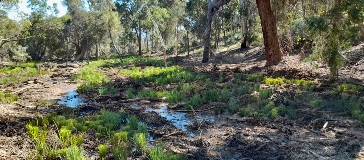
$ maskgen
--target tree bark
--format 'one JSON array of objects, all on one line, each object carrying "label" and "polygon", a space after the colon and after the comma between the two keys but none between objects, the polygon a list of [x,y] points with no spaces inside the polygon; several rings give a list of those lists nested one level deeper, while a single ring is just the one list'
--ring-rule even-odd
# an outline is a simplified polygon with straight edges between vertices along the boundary
[{"label": "tree bark", "polygon": [[263,34],[265,50],[266,60],[267,60],[266,64],[267,66],[271,65],[275,65],[279,63],[282,59],[282,54],[279,45],[276,23],[274,14],[271,7],[270,0],[256,0],[256,2],[259,14],[261,21],[262,30]]},{"label": "tree bark", "polygon": [[247,46],[247,36],[248,28],[247,24],[248,22],[248,18],[245,16],[243,16],[242,19],[242,27],[241,25],[242,31],[242,37],[241,48],[240,46],[241,50],[247,48],[248,44]]},{"label": "tree bark", "polygon": [[142,39],[141,34],[141,29],[140,22],[139,20],[138,27],[138,34],[137,32],[138,36],[138,53],[140,57],[142,54],[142,50],[141,37]]},{"label": "tree bark", "polygon": [[189,31],[187,28],[187,52],[189,56],[190,54],[190,48],[189,35]]},{"label": "tree bark", "polygon": [[97,41],[96,46],[96,59],[99,60],[99,55],[100,57],[99,50],[99,43]]},{"label": "tree bark", "polygon": [[364,24],[362,23],[360,23],[359,26],[359,30],[361,34],[361,38],[364,38]]},{"label": "tree bark", "polygon": [[148,32],[146,32],[146,38],[145,36],[146,46],[146,50],[148,54],[149,52],[149,43],[148,36]]},{"label": "tree bark", "polygon": [[214,0],[213,2],[210,0],[208,2],[207,19],[206,28],[204,34],[204,47],[202,63],[206,63],[209,61],[209,57],[211,48],[211,42],[210,44],[211,36],[211,26],[213,18],[214,15],[216,14],[220,7],[230,2],[230,0]]}]

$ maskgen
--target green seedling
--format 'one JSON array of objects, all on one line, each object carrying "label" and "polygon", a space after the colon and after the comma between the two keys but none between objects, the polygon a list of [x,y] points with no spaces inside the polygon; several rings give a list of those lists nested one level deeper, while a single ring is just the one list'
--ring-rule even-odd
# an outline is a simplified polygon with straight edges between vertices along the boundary
[{"label": "green seedling", "polygon": [[102,145],[102,144],[98,146],[98,148],[99,156],[102,158],[100,159],[105,159],[108,151],[108,147],[106,145]]}]

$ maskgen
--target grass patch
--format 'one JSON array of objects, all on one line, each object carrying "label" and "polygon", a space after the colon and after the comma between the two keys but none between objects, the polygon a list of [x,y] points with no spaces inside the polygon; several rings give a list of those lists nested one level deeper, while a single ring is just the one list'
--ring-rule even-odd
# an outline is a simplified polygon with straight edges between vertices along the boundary
[{"label": "grass patch", "polygon": [[204,76],[187,71],[183,70],[181,67],[177,66],[173,66],[165,68],[157,67],[152,67],[154,66],[150,67],[147,67],[143,69],[140,67],[134,67],[131,69],[124,69],[119,71],[120,74],[127,75],[136,80],[142,81],[145,82],[152,82],[156,84],[157,85],[168,85],[166,84],[181,82],[188,83],[196,81],[202,79]]},{"label": "grass patch", "polygon": [[[36,153],[32,158],[37,159],[70,159],[81,160],[85,159],[83,149],[81,147],[84,141],[83,136],[86,131],[91,130],[95,130],[96,132],[94,136],[100,139],[103,139],[104,144],[100,144],[97,149],[102,160],[110,158],[115,159],[126,159],[139,155],[149,156],[150,153],[147,147],[147,126],[139,121],[136,116],[127,116],[123,113],[101,110],[99,114],[80,118],[67,118],[64,116],[54,114],[29,122],[26,126],[30,137],[33,141],[35,145]],[[48,134],[50,130],[55,130],[58,135]],[[176,155],[168,153],[168,157],[173,157]],[[53,145],[56,140],[59,145]],[[49,128],[46,126],[53,126]]]},{"label": "grass patch", "polygon": [[293,119],[297,117],[297,115],[296,111],[292,108],[288,106],[281,105],[277,106],[276,105],[274,102],[270,101],[266,102],[260,102],[248,104],[247,106],[240,108],[239,112],[240,116],[246,116],[265,117],[275,119],[278,115],[283,116],[288,116],[289,118],[293,118]]},{"label": "grass patch", "polygon": [[152,148],[151,148],[149,152],[150,152],[149,157],[152,160],[185,160],[188,158],[184,155],[178,154],[174,154],[170,152],[164,152],[163,149],[163,145],[160,143],[158,143],[156,147]]},{"label": "grass patch", "polygon": [[18,83],[29,80],[30,79],[33,77],[36,77],[40,75],[46,74],[48,72],[38,69],[37,65],[39,65],[39,64],[32,62],[28,62],[30,63],[22,63],[17,65],[13,65],[0,68],[0,85],[5,85],[13,83]]},{"label": "grass patch", "polygon": [[103,75],[103,73],[97,69],[99,67],[103,65],[108,61],[106,60],[98,60],[100,61],[95,61],[91,62],[87,65],[86,65],[81,69],[79,70],[77,75],[71,78],[74,80],[76,80],[83,83],[79,86],[78,87],[78,91],[81,93],[87,93],[91,92],[96,91],[102,86],[102,84],[110,81],[107,76]]},{"label": "grass patch", "polygon": [[0,92],[0,102],[9,103],[15,102],[17,101],[19,97],[16,95],[10,93],[6,93]]},{"label": "grass patch", "polygon": [[259,97],[262,99],[267,99],[271,97],[274,93],[275,92],[274,89],[261,89],[259,93]]},{"label": "grass patch", "polygon": [[308,80],[296,79],[292,79],[278,78],[264,77],[264,83],[269,86],[272,85],[280,85],[289,84],[293,84],[303,87],[307,90],[308,89],[310,89],[313,84],[313,82]]},{"label": "grass patch", "polygon": [[100,87],[98,90],[99,94],[102,95],[109,95],[118,93],[118,89],[112,86],[107,86],[105,87]]}]

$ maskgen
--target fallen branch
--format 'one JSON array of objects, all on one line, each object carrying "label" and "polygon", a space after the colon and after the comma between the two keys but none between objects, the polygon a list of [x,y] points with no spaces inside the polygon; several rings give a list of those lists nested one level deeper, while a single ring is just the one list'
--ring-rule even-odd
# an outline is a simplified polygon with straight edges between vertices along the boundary
[{"label": "fallen branch", "polygon": [[326,136],[326,135],[322,133],[311,129],[307,127],[304,127],[305,129],[311,132],[319,135],[327,137]]},{"label": "fallen branch", "polygon": [[183,131],[179,130],[177,131],[175,131],[169,134],[165,135],[163,135],[163,138],[166,138],[174,135],[178,135],[183,134]]}]

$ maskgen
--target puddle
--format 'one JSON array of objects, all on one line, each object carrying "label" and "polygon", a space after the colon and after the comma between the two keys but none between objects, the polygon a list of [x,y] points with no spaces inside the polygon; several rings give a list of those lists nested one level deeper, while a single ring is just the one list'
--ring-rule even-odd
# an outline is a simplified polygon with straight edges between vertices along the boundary
[{"label": "puddle", "polygon": [[80,97],[79,96],[76,90],[71,90],[73,91],[67,92],[65,96],[58,100],[58,103],[64,105],[68,107],[74,108],[78,106],[79,105],[84,104],[84,102],[82,98]]},{"label": "puddle", "polygon": [[[180,129],[184,132],[188,133],[191,136],[195,136],[195,133],[187,128],[187,127],[193,123],[195,118],[194,117],[192,114],[188,114],[183,112],[178,112],[170,110],[168,110],[168,107],[164,106],[162,106],[158,108],[153,108],[147,107],[145,111],[146,112],[155,112],[161,116],[162,117],[171,122],[176,128]],[[200,122],[202,121],[213,122],[215,121],[214,116],[208,115],[196,114],[196,119]]]}]

